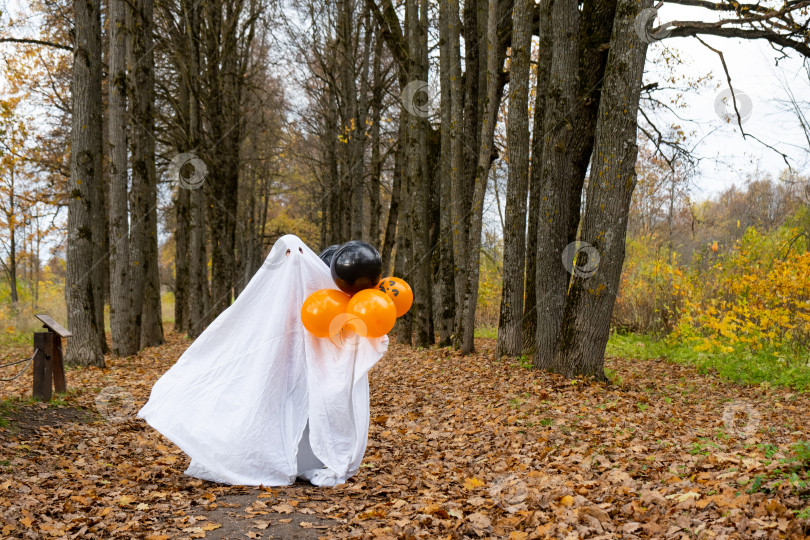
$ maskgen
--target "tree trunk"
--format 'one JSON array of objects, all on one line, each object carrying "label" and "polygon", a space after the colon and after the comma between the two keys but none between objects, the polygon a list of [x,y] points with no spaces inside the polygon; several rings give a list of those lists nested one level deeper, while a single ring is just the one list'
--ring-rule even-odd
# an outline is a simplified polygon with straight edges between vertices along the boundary
[{"label": "tree trunk", "polygon": [[196,189],[190,193],[190,206],[189,213],[190,217],[189,264],[189,283],[188,336],[193,339],[199,336],[207,324],[207,316],[209,291],[208,278],[208,267],[205,194],[203,189]]},{"label": "tree trunk", "polygon": [[[193,339],[199,336],[206,326],[209,299],[206,207],[206,180],[202,186],[190,192],[188,213],[189,219],[188,301],[187,305],[188,323],[187,332],[189,337]],[[200,74],[200,44],[201,8],[196,0],[183,0],[183,6],[188,18],[188,31],[185,36],[188,53],[187,63],[188,67],[185,73],[185,83],[189,90],[188,119],[188,149],[199,152],[201,127],[200,101],[198,91],[201,85]]]},{"label": "tree trunk", "polygon": [[[610,330],[610,318],[618,289],[625,252],[625,239],[629,207],[636,180],[635,166],[637,155],[637,115],[647,44],[636,35],[633,22],[640,10],[651,5],[651,0],[643,0],[640,4],[632,0],[618,0],[604,80],[604,89],[599,108],[594,151],[595,157],[587,192],[587,201],[582,227],[582,240],[593,248],[585,248],[589,260],[586,271],[575,267],[559,340],[553,362],[548,368],[567,376],[586,375],[605,381],[604,354]],[[598,267],[592,260],[598,255]]]},{"label": "tree trunk", "polygon": [[[413,255],[412,246],[412,221],[411,217],[412,207],[412,189],[407,175],[403,173],[401,181],[401,190],[400,217],[397,223],[396,232],[396,249],[393,275],[400,277],[408,282],[412,282]],[[410,309],[405,315],[397,318],[395,329],[398,343],[411,344],[414,314],[414,309]],[[400,142],[406,147],[410,144],[407,140],[410,136],[409,130],[405,130],[405,140]],[[401,115],[409,114],[402,110]]]},{"label": "tree trunk", "polygon": [[[420,114],[409,113],[407,117],[409,126],[408,146],[409,150],[406,166],[409,188],[411,192],[410,210],[413,252],[411,282],[414,292],[414,303],[412,311],[414,315],[415,345],[422,347],[428,347],[433,341],[429,333],[431,314],[431,251],[429,247],[428,227],[429,223],[429,180],[426,175],[427,146],[426,136],[427,124],[421,113],[427,110],[429,104],[425,104],[424,108],[415,105],[409,108]],[[406,0],[406,29],[410,62],[408,80],[410,84],[427,82],[427,61],[426,34],[423,30],[419,12],[421,8],[416,0]],[[423,10],[423,18],[426,24],[426,17]]]},{"label": "tree trunk", "polygon": [[450,198],[448,206],[452,233],[451,243],[454,273],[454,317],[452,335],[453,345],[460,344],[460,337],[456,334],[461,326],[460,320],[463,304],[462,288],[464,281],[463,269],[466,265],[465,258],[466,252],[460,250],[457,241],[466,244],[466,234],[461,229],[461,216],[462,204],[456,199],[463,191],[462,183],[464,179],[464,136],[463,132],[464,122],[464,99],[461,69],[459,5],[457,0],[447,0],[447,10],[449,17],[447,22],[450,87],[450,113],[451,131],[450,166],[451,170],[450,185]]},{"label": "tree trunk", "polygon": [[391,197],[384,238],[381,253],[383,264],[383,272],[384,276],[392,274],[393,262],[391,258],[396,243],[400,212],[400,204],[402,188],[402,181],[404,165],[404,142],[407,132],[407,123],[403,118],[406,113],[403,108],[400,114],[400,118],[398,136],[395,149],[393,179],[392,184]]},{"label": "tree trunk", "polygon": [[[383,38],[378,35],[375,40],[372,77],[371,126],[370,130],[371,158],[370,168],[371,172],[368,186],[369,206],[369,242],[378,247],[381,239],[380,222],[382,213],[381,194],[381,182],[383,162],[380,146],[381,142],[380,133],[383,95],[385,91],[382,71],[383,51]],[[367,31],[371,31],[370,26]]]},{"label": "tree trunk", "polygon": [[[110,271],[109,258],[110,248],[109,239],[108,198],[109,194],[108,183],[108,176],[105,171],[104,149],[102,141],[102,168],[100,176],[100,183],[94,195],[94,207],[92,219],[93,236],[96,240],[93,244],[93,251],[94,295],[97,300],[95,304],[96,310],[96,319],[99,323],[99,333],[100,347],[103,354],[110,352],[106,339],[105,310],[105,304],[109,298],[109,283]],[[101,133],[104,129],[104,121],[102,120]],[[102,96],[102,108],[104,99]]]},{"label": "tree trunk", "polygon": [[[363,160],[365,122],[361,123],[361,107],[358,102],[357,77],[355,61],[358,53],[354,45],[356,34],[360,30],[353,23],[354,15],[353,0],[339,0],[338,45],[339,89],[343,106],[342,113],[342,135],[347,142],[342,148],[344,155],[342,176],[346,190],[340,193],[345,203],[346,212],[342,215],[347,219],[347,231],[353,239],[363,239]],[[364,64],[369,52],[367,49],[364,53]]]},{"label": "tree trunk", "polygon": [[523,338],[524,352],[534,355],[537,329],[537,284],[536,277],[538,242],[538,228],[542,191],[542,172],[546,103],[551,66],[551,32],[550,9],[552,0],[542,0],[538,7],[539,15],[539,40],[533,125],[530,173],[530,189],[526,251],[526,264]]},{"label": "tree trunk", "polygon": [[453,65],[461,60],[452,54],[455,50],[451,44],[450,27],[456,28],[456,38],[458,40],[457,23],[452,27],[451,19],[458,19],[458,5],[454,2],[441,2],[440,7],[440,63],[441,109],[440,144],[441,150],[439,183],[440,187],[440,234],[439,245],[440,267],[439,273],[440,281],[440,303],[438,315],[439,339],[440,346],[448,346],[452,345],[456,308],[455,279],[455,265],[453,247],[452,197],[454,173],[453,168],[454,133],[453,122],[453,92],[459,89],[460,85],[454,85],[453,76]]},{"label": "tree trunk", "polygon": [[238,62],[237,41],[233,34],[236,30],[236,22],[224,20],[225,12],[235,8],[231,6],[223,6],[223,0],[216,0],[204,4],[206,19],[205,25],[206,61],[204,72],[207,78],[208,88],[205,106],[212,144],[209,167],[211,181],[207,183],[209,229],[211,236],[211,317],[216,317],[231,304],[235,271],[235,237],[238,185],[240,127],[239,93],[241,85],[236,72]]},{"label": "tree trunk", "polygon": [[[464,334],[464,300],[466,292],[469,254],[468,238],[471,226],[470,218],[473,195],[475,187],[476,167],[480,140],[479,105],[479,47],[471,45],[478,43],[480,36],[478,30],[478,3],[487,0],[467,0],[464,5],[464,41],[471,46],[465,46],[465,92],[463,102],[463,112],[457,118],[462,119],[461,134],[462,167],[453,183],[453,246],[456,265],[456,305],[460,308],[456,312],[454,347],[461,348]],[[451,43],[455,48],[454,29],[450,28]]]},{"label": "tree trunk", "polygon": [[[176,222],[174,235],[175,239],[174,314],[174,331],[178,333],[186,332],[188,325],[188,299],[189,276],[188,272],[190,223],[189,209],[190,205],[190,192],[180,181],[179,177],[170,179],[176,187],[176,194],[174,202],[175,218]],[[175,149],[180,153],[190,152],[190,104],[193,92],[188,71],[190,57],[192,53],[192,45],[188,39],[191,17],[185,6],[181,4],[180,23],[181,32],[177,39],[175,58],[175,68],[179,74],[177,104],[179,111],[179,122],[182,128],[175,144]],[[182,171],[177,171],[178,177]]]},{"label": "tree trunk", "polygon": [[[164,343],[164,335],[162,323],[162,315],[160,291],[159,260],[159,254],[157,232],[157,192],[155,183],[151,183],[147,192],[147,196],[150,203],[146,226],[148,232],[147,271],[144,294],[144,301],[141,332],[141,347],[151,347],[158,346]],[[154,157],[154,143],[151,149]],[[152,178],[156,178],[152,172]]]},{"label": "tree trunk", "polygon": [[152,41],[153,13],[153,0],[138,0],[132,3],[131,24],[132,105],[131,143],[132,169],[132,187],[130,196],[131,226],[130,246],[131,254],[131,289],[132,293],[131,320],[139,340],[139,348],[162,343],[159,297],[155,302],[154,273],[157,263],[156,175],[155,169],[154,110],[154,57]]},{"label": "tree trunk", "polygon": [[72,113],[67,245],[65,289],[69,330],[73,333],[66,355],[66,361],[71,364],[105,366],[101,345],[103,338],[103,321],[97,319],[98,290],[93,269],[94,242],[100,240],[93,237],[94,229],[92,221],[98,211],[98,193],[101,187],[102,159],[101,41],[100,20],[100,3],[96,0],[74,0],[73,5],[75,30],[72,93]]},{"label": "tree trunk", "polygon": [[325,168],[328,172],[328,178],[329,240],[326,245],[340,244],[346,240],[343,228],[342,195],[340,191],[340,174],[338,164],[338,157],[337,146],[339,138],[337,111],[332,93],[325,93],[326,111],[324,115],[326,155],[326,163]]},{"label": "tree trunk", "polygon": [[529,163],[528,89],[529,83],[529,62],[531,51],[531,25],[533,0],[515,0],[513,11],[513,29],[510,65],[509,101],[507,135],[508,157],[508,177],[504,241],[503,284],[496,355],[518,356],[523,350],[522,336],[522,325],[524,282],[526,220]]},{"label": "tree trunk", "polygon": [[580,221],[580,212],[583,186],[588,166],[592,156],[599,104],[601,96],[602,84],[611,36],[611,26],[604,21],[614,21],[617,0],[589,0],[584,3],[579,34],[579,69],[576,108],[573,112],[573,130],[568,157],[572,164],[571,172],[573,176],[570,181],[567,242],[575,241]]},{"label": "tree trunk", "polygon": [[554,0],[551,9],[552,55],[547,102],[545,109],[543,154],[540,193],[543,194],[538,215],[538,245],[536,267],[536,292],[543,292],[537,296],[537,329],[534,365],[541,368],[547,367],[551,364],[563,312],[569,274],[561,263],[562,252],[567,243],[570,187],[573,168],[569,159],[570,143],[574,127],[571,121],[571,113],[575,106],[575,94],[577,87],[578,52],[576,39],[578,35],[579,17],[576,0]]},{"label": "tree trunk", "polygon": [[12,312],[16,315],[17,309],[17,305],[19,301],[17,281],[17,254],[16,235],[17,229],[16,225],[15,196],[15,184],[14,165],[12,161],[10,173],[10,179],[9,202],[7,216],[7,222],[9,230],[9,263],[7,268],[9,276],[10,288],[10,293],[12,308]]},{"label": "tree trunk", "polygon": [[142,102],[142,115],[138,117],[141,123],[143,162],[146,169],[145,181],[143,187],[145,196],[144,249],[146,264],[144,285],[140,344],[141,348],[158,346],[164,343],[164,339],[160,293],[159,266],[159,253],[157,231],[157,183],[155,163],[154,103],[155,99],[154,56],[152,43],[154,0],[136,0],[140,17],[140,30],[143,34],[144,55],[136,57],[136,70],[140,69],[139,88],[134,90]]},{"label": "tree trunk", "polygon": [[462,354],[468,354],[474,351],[475,314],[478,295],[480,254],[483,206],[491,160],[493,138],[498,104],[499,68],[498,15],[498,0],[489,0],[487,19],[486,89],[480,135],[481,143],[476,171],[474,192],[471,211],[469,234],[467,241],[468,257],[466,282],[464,300]]},{"label": "tree trunk", "polygon": [[175,202],[175,216],[176,220],[175,241],[175,284],[174,289],[175,305],[174,316],[175,320],[174,331],[180,333],[185,332],[188,327],[188,312],[187,308],[189,280],[188,267],[189,254],[188,250],[189,240],[189,219],[190,191],[180,186],[177,191]]},{"label": "tree trunk", "polygon": [[124,0],[110,0],[109,8],[110,28],[109,48],[108,121],[110,187],[109,194],[110,256],[110,322],[113,354],[125,357],[137,354],[139,341],[135,336],[131,325],[130,266],[129,215],[128,204],[127,89],[127,7]]}]

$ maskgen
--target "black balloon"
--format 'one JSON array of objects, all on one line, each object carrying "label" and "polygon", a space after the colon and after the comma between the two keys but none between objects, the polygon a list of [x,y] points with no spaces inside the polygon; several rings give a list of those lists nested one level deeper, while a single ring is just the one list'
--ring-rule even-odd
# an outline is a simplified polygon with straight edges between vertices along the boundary
[{"label": "black balloon", "polygon": [[340,244],[336,244],[328,247],[320,253],[319,257],[326,265],[331,267],[331,262],[335,253],[343,246]]},{"label": "black balloon", "polygon": [[335,253],[330,265],[331,275],[338,288],[350,295],[364,289],[375,288],[381,279],[382,273],[382,260],[378,251],[370,244],[360,241],[352,241],[345,244]]}]

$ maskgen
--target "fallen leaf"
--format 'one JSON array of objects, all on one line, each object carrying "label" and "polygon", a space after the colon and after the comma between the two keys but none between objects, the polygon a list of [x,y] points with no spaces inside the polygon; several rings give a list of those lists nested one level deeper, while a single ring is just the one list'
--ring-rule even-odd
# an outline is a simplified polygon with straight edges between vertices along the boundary
[{"label": "fallen leaf", "polygon": [[481,487],[485,485],[485,483],[478,479],[474,477],[468,478],[464,480],[463,486],[465,490],[471,491],[477,488]]},{"label": "fallen leaf", "polygon": [[281,503],[283,504],[276,505],[271,507],[271,509],[278,513],[287,514],[292,513],[294,510],[293,506],[290,505],[286,503]]}]

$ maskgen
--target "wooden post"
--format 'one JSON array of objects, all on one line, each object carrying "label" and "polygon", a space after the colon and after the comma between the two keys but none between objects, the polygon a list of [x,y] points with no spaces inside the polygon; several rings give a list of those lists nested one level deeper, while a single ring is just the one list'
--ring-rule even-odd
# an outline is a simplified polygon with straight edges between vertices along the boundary
[{"label": "wooden post", "polygon": [[52,394],[52,370],[53,348],[53,333],[49,331],[47,332],[38,332],[34,333],[34,346],[36,350],[33,363],[33,397],[46,401],[50,401]]},{"label": "wooden post", "polygon": [[44,323],[45,332],[34,333],[34,346],[37,351],[34,358],[33,387],[33,396],[48,402],[52,396],[52,387],[58,393],[65,393],[67,390],[62,348],[62,338],[67,338],[73,336],[69,331],[49,316],[44,314],[38,314],[34,316]]},{"label": "wooden post", "polygon": [[64,371],[64,362],[61,336],[53,332],[53,360],[52,364],[53,370],[53,377],[54,391],[57,393],[67,393],[65,372]]}]

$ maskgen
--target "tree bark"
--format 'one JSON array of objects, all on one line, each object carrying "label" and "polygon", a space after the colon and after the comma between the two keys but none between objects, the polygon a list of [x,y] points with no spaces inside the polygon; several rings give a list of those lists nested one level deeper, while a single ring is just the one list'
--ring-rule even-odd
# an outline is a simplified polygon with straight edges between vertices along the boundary
[{"label": "tree bark", "polygon": [[[383,160],[381,150],[380,129],[383,97],[385,90],[382,70],[383,52],[383,39],[377,34],[375,41],[372,76],[371,122],[370,135],[371,152],[370,175],[368,187],[369,207],[369,240],[373,245],[378,246],[381,239],[380,222],[382,213],[381,194]],[[370,26],[367,31],[371,31]]]},{"label": "tree bark", "polygon": [[440,64],[441,110],[440,143],[441,151],[439,175],[438,181],[440,185],[440,230],[439,249],[440,265],[439,274],[440,288],[438,320],[439,346],[451,346],[454,327],[456,307],[455,279],[455,264],[453,248],[452,196],[454,174],[453,167],[454,133],[453,120],[453,92],[459,90],[459,85],[454,85],[453,76],[454,72],[453,65],[460,62],[460,58],[452,56],[455,50],[451,43],[450,28],[456,29],[455,39],[458,39],[457,24],[451,23],[451,19],[458,19],[458,5],[454,2],[440,2]]},{"label": "tree bark", "polygon": [[508,178],[504,238],[503,284],[496,355],[518,356],[523,350],[522,336],[522,316],[523,312],[526,222],[529,163],[529,136],[528,113],[529,62],[531,51],[531,25],[533,0],[515,0],[513,11],[513,29],[510,65],[509,100],[507,135],[508,159]]},{"label": "tree bark", "polygon": [[458,0],[447,0],[447,10],[450,15],[447,22],[450,89],[450,110],[451,131],[450,166],[451,170],[450,185],[450,200],[448,205],[452,234],[451,242],[454,273],[454,319],[451,339],[460,345],[460,336],[455,335],[461,326],[460,317],[463,306],[462,288],[464,281],[463,269],[466,265],[465,258],[466,252],[460,250],[457,241],[466,244],[466,234],[461,230],[462,218],[462,205],[457,199],[463,190],[462,184],[464,177],[464,140],[463,136],[464,117],[464,97],[462,83],[460,45],[460,25]]},{"label": "tree bark", "polygon": [[[160,293],[159,258],[157,231],[157,197],[156,182],[149,185],[147,195],[150,205],[146,225],[148,234],[147,271],[144,294],[144,301],[141,331],[141,348],[158,346],[164,343],[164,335],[162,323],[162,310]],[[154,143],[151,150],[154,157]]]},{"label": "tree bark", "polygon": [[103,301],[99,296],[100,288],[94,268],[94,243],[100,239],[94,237],[93,220],[98,212],[102,167],[101,33],[100,26],[100,3],[96,0],[74,0],[74,62],[73,66],[71,144],[68,215],[68,228],[65,289],[69,329],[74,333],[65,360],[71,364],[105,366],[101,343],[103,339],[103,320],[98,320],[97,303]]},{"label": "tree bark", "polygon": [[[410,183],[408,175],[403,171],[400,190],[401,192],[399,214],[396,230],[396,248],[393,275],[400,277],[407,282],[412,282],[413,257],[412,244],[412,220],[411,216],[413,204],[413,189]],[[412,340],[414,313],[413,308],[404,315],[397,318],[395,329],[398,343],[411,344]],[[404,140],[399,141],[406,149],[409,144],[410,130],[404,129]],[[403,109],[400,114],[402,118],[408,113]],[[406,161],[408,155],[403,152]],[[403,164],[403,170],[407,166]]]},{"label": "tree bark", "polygon": [[486,89],[480,135],[481,144],[478,159],[467,243],[468,254],[466,282],[464,300],[462,354],[468,354],[474,351],[475,314],[478,295],[480,253],[483,211],[483,206],[491,159],[494,130],[498,105],[499,68],[498,13],[498,0],[489,0],[487,19]]},{"label": "tree bark", "polygon": [[[207,324],[207,313],[210,295],[208,277],[208,267],[206,205],[206,180],[201,187],[191,191],[189,195],[189,245],[188,274],[189,278],[187,311],[188,315],[187,335],[193,339],[199,336]],[[202,118],[198,90],[201,86],[200,73],[201,62],[200,57],[200,41],[201,9],[195,0],[182,0],[182,5],[187,18],[187,27],[185,48],[188,52],[186,69],[184,76],[189,95],[188,112],[188,150],[199,152],[200,148]]]},{"label": "tree bark", "polygon": [[210,293],[209,289],[208,272],[206,209],[204,189],[200,188],[191,192],[189,213],[190,217],[189,264],[189,306],[188,313],[189,321],[187,333],[190,338],[194,339],[199,336],[207,324]]},{"label": "tree bark", "polygon": [[188,313],[187,306],[189,301],[188,296],[189,279],[188,266],[189,254],[188,250],[189,242],[189,218],[190,192],[182,187],[178,188],[174,206],[176,223],[175,238],[175,274],[174,297],[175,301],[174,320],[174,331],[180,333],[186,332],[188,325]]},{"label": "tree bark", "polygon": [[[594,163],[587,192],[581,239],[592,246],[599,255],[599,263],[593,273],[574,271],[557,348],[550,369],[568,376],[587,375],[606,381],[604,371],[604,353],[610,330],[610,319],[619,284],[625,252],[625,239],[629,207],[636,180],[635,166],[637,155],[637,114],[647,46],[636,34],[634,26],[635,18],[641,9],[651,6],[651,0],[618,0],[604,80],[604,90],[599,107],[594,150]],[[595,252],[591,251],[588,258],[595,257]],[[593,267],[593,261],[589,260],[588,268]]]},{"label": "tree bark", "polygon": [[[190,191],[179,182],[180,178],[172,178],[171,180],[176,186],[176,194],[174,202],[175,220],[175,263],[174,296],[175,303],[174,316],[174,332],[184,333],[188,327],[189,250],[190,220],[189,212],[190,204]],[[186,6],[180,3],[180,30],[176,36],[177,42],[174,55],[175,67],[179,75],[177,98],[178,113],[181,130],[175,143],[175,148],[180,154],[190,151],[190,104],[193,92],[188,71],[190,56],[192,52],[189,38],[191,18]],[[178,176],[182,172],[177,170]]]},{"label": "tree bark", "polygon": [[579,13],[576,0],[554,0],[551,8],[552,56],[548,95],[545,110],[543,151],[540,192],[543,194],[538,215],[538,244],[536,267],[536,291],[543,293],[537,295],[537,329],[534,365],[541,368],[551,365],[564,307],[569,274],[561,263],[562,252],[567,243],[571,189],[570,184],[573,173],[573,168],[568,156],[574,126],[571,119],[571,113],[574,108],[577,79],[578,58],[577,41],[579,22]]},{"label": "tree bark", "polygon": [[154,118],[154,57],[152,41],[153,15],[153,0],[136,0],[131,5],[131,46],[132,84],[131,89],[132,119],[130,140],[132,161],[132,184],[130,204],[131,218],[130,254],[132,275],[131,282],[131,320],[139,340],[139,348],[157,345],[163,342],[163,335],[157,279],[157,201],[155,161]]},{"label": "tree bark", "polygon": [[523,322],[523,336],[524,351],[528,354],[534,354],[535,350],[537,326],[537,274],[538,228],[542,191],[542,171],[546,105],[551,65],[551,49],[552,45],[550,11],[552,0],[541,0],[538,10],[539,16],[539,35],[538,58],[536,72],[536,89],[534,109],[530,171],[530,188],[526,250],[525,296]]},{"label": "tree bark", "polygon": [[404,163],[404,141],[407,131],[407,122],[403,121],[402,115],[406,114],[404,110],[401,110],[398,135],[394,157],[394,166],[391,196],[384,238],[381,253],[383,264],[383,275],[390,275],[394,266],[394,262],[391,258],[396,242],[400,219],[400,204],[402,188],[402,182]]},{"label": "tree bark", "polygon": [[578,40],[579,46],[578,88],[576,101],[577,105],[573,113],[573,129],[568,157],[572,164],[572,177],[570,182],[567,243],[575,241],[580,221],[580,213],[584,180],[593,150],[598,110],[601,96],[602,84],[611,36],[611,26],[604,21],[614,21],[617,0],[589,0],[584,3]]},{"label": "tree bark", "polygon": [[[410,132],[408,139],[409,157],[406,164],[409,187],[412,194],[410,215],[412,220],[411,230],[413,234],[412,284],[414,292],[414,325],[416,346],[426,347],[434,343],[430,332],[432,287],[431,282],[431,254],[428,228],[430,220],[429,210],[430,200],[430,183],[427,174],[427,147],[426,132],[428,128],[427,119],[421,115],[410,113],[408,117]],[[426,34],[427,16],[427,5],[425,0],[406,0],[406,29],[411,63],[409,67],[409,84],[427,82],[427,38]],[[430,106],[426,103],[425,110]],[[419,112],[423,109],[413,109]]]},{"label": "tree bark", "polygon": [[12,307],[12,312],[16,315],[19,300],[17,278],[18,267],[17,260],[17,224],[18,220],[16,216],[15,185],[15,175],[14,162],[12,161],[10,169],[10,182],[8,210],[5,212],[6,216],[6,221],[9,231],[9,261],[8,265],[2,264],[8,273],[10,286],[10,296]]},{"label": "tree bark", "polygon": [[211,317],[216,317],[230,305],[232,298],[235,267],[235,237],[238,185],[239,153],[239,95],[240,83],[236,72],[238,61],[235,22],[224,20],[226,11],[231,11],[235,7],[225,5],[229,0],[215,0],[205,4],[205,70],[208,90],[203,107],[206,111],[212,144],[209,167],[211,181],[207,183],[208,215],[211,238]]},{"label": "tree bark", "polygon": [[[468,242],[471,225],[470,219],[475,187],[476,167],[480,142],[479,103],[480,99],[479,76],[480,66],[479,47],[474,46],[484,34],[479,34],[478,28],[479,10],[478,4],[487,0],[468,0],[464,5],[464,23],[463,27],[465,43],[471,46],[465,46],[465,66],[463,110],[460,116],[462,123],[460,130],[461,134],[462,168],[453,184],[453,246],[456,263],[456,303],[459,308],[456,313],[454,346],[461,349],[465,331],[464,303],[468,279],[467,275],[470,250]],[[450,30],[451,44],[454,38],[453,27]]]},{"label": "tree bark", "polygon": [[[360,53],[355,46],[355,38],[359,37],[359,25],[354,25],[354,2],[350,0],[340,0],[338,7],[338,69],[340,101],[343,105],[342,116],[341,134],[345,139],[346,143],[341,149],[344,154],[342,176],[346,189],[340,193],[346,203],[347,212],[343,214],[347,221],[347,231],[352,239],[363,240],[364,197],[363,156],[365,141],[365,112],[361,106],[357,86],[357,72],[355,60]],[[363,52],[363,59],[361,70],[366,67],[369,53],[367,46]]]},{"label": "tree bark", "polygon": [[109,222],[110,228],[110,323],[113,354],[125,357],[137,354],[139,341],[135,336],[131,316],[130,273],[130,256],[128,194],[127,87],[127,7],[124,0],[110,0],[109,9],[110,26],[108,92],[108,126],[110,186]]},{"label": "tree bark", "polygon": [[328,172],[329,240],[326,245],[339,244],[345,241],[345,232],[343,226],[344,220],[342,204],[343,196],[340,191],[341,180],[339,171],[337,146],[340,134],[338,127],[338,121],[334,95],[330,91],[323,96],[326,103],[326,111],[324,115],[324,134],[326,150],[326,163],[325,168]]}]

